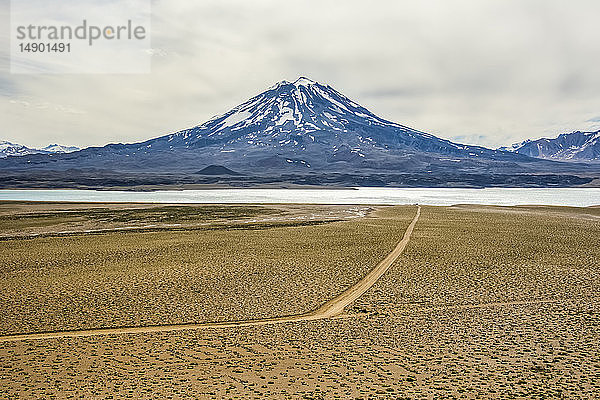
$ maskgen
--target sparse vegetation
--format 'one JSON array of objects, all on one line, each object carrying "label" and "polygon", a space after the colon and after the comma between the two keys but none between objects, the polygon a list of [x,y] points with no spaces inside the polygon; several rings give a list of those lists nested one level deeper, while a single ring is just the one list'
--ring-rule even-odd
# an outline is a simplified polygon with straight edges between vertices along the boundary
[{"label": "sparse vegetation", "polygon": [[[600,271],[600,220],[597,208],[517,207],[425,207],[406,251],[387,273],[349,309],[346,318],[262,326],[0,343],[0,397],[15,398],[65,397],[174,398],[404,398],[594,398],[600,392]],[[267,229],[129,233],[0,242],[3,276],[1,325],[4,332],[25,331],[41,326],[52,327],[122,323],[135,314],[137,322],[233,319],[280,315],[315,308],[364,275],[399,240],[414,213],[414,207],[382,207],[368,217],[313,226],[281,227]],[[34,256],[23,255],[35,248]]]},{"label": "sparse vegetation", "polygon": [[[263,217],[236,224],[211,223],[198,230],[196,226],[145,232],[106,232],[100,235],[79,234],[0,242],[0,269],[4,278],[0,284],[0,330],[1,334],[74,329],[253,319],[311,311],[358,280],[393,248],[411,218],[410,211],[391,218],[358,219],[324,224],[328,218],[341,219],[349,207],[288,207],[285,216],[275,219],[284,211],[273,208],[268,214],[265,208],[217,207],[209,206],[180,213],[186,221],[192,215],[210,215],[208,210],[215,209],[214,219],[228,215],[230,219],[262,213]],[[161,207],[139,212],[129,210],[120,214],[119,220],[166,212]],[[317,215],[316,219],[299,218]]]}]

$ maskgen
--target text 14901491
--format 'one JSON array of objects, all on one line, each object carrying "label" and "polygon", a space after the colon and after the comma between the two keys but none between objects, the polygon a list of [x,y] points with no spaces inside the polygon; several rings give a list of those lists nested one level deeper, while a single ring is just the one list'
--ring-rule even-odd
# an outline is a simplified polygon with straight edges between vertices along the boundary
[{"label": "text 14901491", "polygon": [[20,43],[19,48],[21,52],[53,52],[60,53],[67,52],[67,53],[71,51],[71,43],[62,43],[28,42],[26,43]]}]

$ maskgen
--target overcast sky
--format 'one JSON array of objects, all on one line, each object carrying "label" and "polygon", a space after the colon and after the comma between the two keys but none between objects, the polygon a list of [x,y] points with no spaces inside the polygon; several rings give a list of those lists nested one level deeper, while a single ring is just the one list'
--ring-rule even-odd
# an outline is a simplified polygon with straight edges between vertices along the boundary
[{"label": "overcast sky", "polygon": [[152,3],[152,73],[135,75],[17,75],[8,73],[8,0],[0,0],[3,19],[0,43],[0,139],[35,146],[57,143],[81,146],[140,141],[199,124],[216,114],[221,114],[277,82],[304,76],[332,86],[381,117],[455,141],[492,147],[577,130],[600,129],[600,0],[450,0],[430,1],[372,0],[318,0],[293,1],[271,0],[159,0]]}]

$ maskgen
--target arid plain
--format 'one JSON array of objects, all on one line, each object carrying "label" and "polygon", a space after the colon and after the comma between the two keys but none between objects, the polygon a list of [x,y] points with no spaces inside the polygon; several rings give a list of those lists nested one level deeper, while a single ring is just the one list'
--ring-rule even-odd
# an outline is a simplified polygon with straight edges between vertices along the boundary
[{"label": "arid plain", "polygon": [[[409,206],[193,205],[34,203],[3,202],[0,211],[0,399],[62,399],[299,398],[312,399],[569,398],[600,398],[600,208],[459,206],[439,207]],[[391,254],[404,236],[408,242],[386,267],[340,314],[305,318],[361,282]],[[147,331],[126,332],[130,328],[143,328]]]}]

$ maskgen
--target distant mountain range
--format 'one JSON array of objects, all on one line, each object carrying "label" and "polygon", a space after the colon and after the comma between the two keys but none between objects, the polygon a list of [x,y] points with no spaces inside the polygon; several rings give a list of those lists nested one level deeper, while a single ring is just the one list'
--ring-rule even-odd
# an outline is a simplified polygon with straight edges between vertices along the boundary
[{"label": "distant mountain range", "polygon": [[582,132],[578,131],[566,134],[562,134],[553,139],[544,138],[535,140],[527,140],[523,142],[515,144],[509,147],[502,147],[498,150],[514,152],[532,157],[565,161],[600,161],[600,130],[593,132]]},{"label": "distant mountain range", "polygon": [[55,144],[49,145],[43,148],[39,149],[26,147],[26,146],[5,141],[0,141],[0,158],[4,158],[10,156],[21,156],[35,154],[47,154],[68,153],[80,150],[78,147],[70,146],[66,146]]},{"label": "distant mountain range", "polygon": [[537,159],[515,152],[458,144],[379,117],[329,86],[302,77],[293,82],[282,81],[233,109],[197,126],[140,143],[128,144],[112,144],[102,147],[92,147],[67,154],[37,154],[0,159],[0,166],[5,176],[0,185],[6,187],[54,186],[69,187],[153,187],[157,185],[220,184],[239,186],[274,184],[365,186],[573,186],[590,183],[600,175],[600,169],[590,168],[583,173],[581,165]]}]

